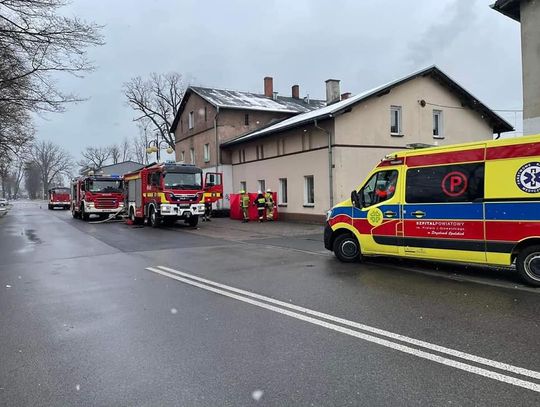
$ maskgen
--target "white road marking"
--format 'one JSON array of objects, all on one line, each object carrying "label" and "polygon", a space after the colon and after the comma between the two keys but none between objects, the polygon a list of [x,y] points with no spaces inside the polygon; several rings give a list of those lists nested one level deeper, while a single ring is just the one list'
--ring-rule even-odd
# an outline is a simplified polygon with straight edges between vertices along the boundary
[{"label": "white road marking", "polygon": [[[278,307],[224,290],[213,286],[194,281],[201,278],[177,271],[172,273],[160,269],[151,267],[146,268],[146,269],[160,275],[212,292],[291,317],[338,332],[370,342],[448,366],[489,378],[531,390],[540,393],[540,384],[520,379],[448,358],[384,339],[360,332],[292,311]],[[291,304],[282,303],[287,305],[287,308],[296,307]],[[182,277],[176,273],[184,274],[190,278]],[[277,301],[267,297],[259,296],[268,300]],[[522,369],[537,375],[540,373]],[[249,293],[254,296],[259,294]],[[494,364],[499,362],[492,361]],[[500,364],[507,366],[512,365]],[[211,282],[215,285],[219,284]]]},{"label": "white road marking", "polygon": [[166,267],[158,266],[162,270],[198,281],[243,295],[261,300],[303,313],[328,320],[382,336],[427,349],[456,357],[495,368],[526,376],[540,380],[540,372],[534,371],[489,359],[434,344],[377,328],[331,315],[316,311],[261,295],[212,281],[190,274]]}]

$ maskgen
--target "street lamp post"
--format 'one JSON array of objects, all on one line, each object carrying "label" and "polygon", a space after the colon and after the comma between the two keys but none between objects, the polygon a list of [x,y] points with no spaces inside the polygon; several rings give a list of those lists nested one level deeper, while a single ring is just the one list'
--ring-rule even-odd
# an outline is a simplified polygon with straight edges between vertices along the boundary
[{"label": "street lamp post", "polygon": [[[156,134],[156,139],[154,140],[150,140],[146,146],[146,150],[147,154],[156,153],[156,161],[159,162],[160,160],[160,150],[165,148],[168,154],[171,154],[175,151],[169,146],[168,145],[168,143],[164,140],[159,141],[158,134]],[[166,146],[168,146],[164,148],[163,144]]]}]

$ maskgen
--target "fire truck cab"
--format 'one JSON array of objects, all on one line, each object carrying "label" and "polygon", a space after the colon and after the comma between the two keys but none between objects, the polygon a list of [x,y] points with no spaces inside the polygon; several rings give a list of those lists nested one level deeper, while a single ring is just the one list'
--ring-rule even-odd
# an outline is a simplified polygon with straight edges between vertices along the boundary
[{"label": "fire truck cab", "polygon": [[123,180],[120,176],[114,175],[89,175],[72,180],[71,203],[72,217],[88,221],[91,215],[95,214],[101,217],[121,212],[124,207]]},{"label": "fire truck cab", "polygon": [[63,209],[70,209],[70,189],[66,187],[55,187],[48,190],[48,209],[52,210],[56,207],[60,207]]},{"label": "fire truck cab", "polygon": [[223,190],[221,173],[207,173],[203,184],[203,174],[201,168],[191,165],[172,163],[153,163],[137,171],[124,175],[126,186],[126,205],[128,216],[133,223],[141,223],[145,221],[153,227],[158,227],[163,223],[167,225],[172,225],[178,220],[183,220],[191,226],[196,226],[200,215],[204,214],[205,206],[203,197],[210,197],[211,201],[221,198]]}]

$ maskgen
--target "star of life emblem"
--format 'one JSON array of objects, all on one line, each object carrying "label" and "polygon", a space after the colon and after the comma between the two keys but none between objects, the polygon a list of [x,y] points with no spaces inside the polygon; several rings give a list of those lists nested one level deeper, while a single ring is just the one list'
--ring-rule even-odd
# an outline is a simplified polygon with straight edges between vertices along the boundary
[{"label": "star of life emblem", "polygon": [[516,176],[516,183],[519,188],[523,191],[527,193],[536,193],[540,192],[540,162],[530,162],[525,164],[517,171]]}]

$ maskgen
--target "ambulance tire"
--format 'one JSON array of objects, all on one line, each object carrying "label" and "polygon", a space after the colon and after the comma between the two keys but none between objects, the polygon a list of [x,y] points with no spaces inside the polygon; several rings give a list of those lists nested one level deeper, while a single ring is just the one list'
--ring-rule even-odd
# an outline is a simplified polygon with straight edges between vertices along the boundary
[{"label": "ambulance tire", "polygon": [[149,223],[151,227],[156,228],[160,227],[161,223],[161,219],[160,217],[153,206],[150,207],[149,216]]},{"label": "ambulance tire", "polygon": [[521,279],[526,283],[530,285],[540,287],[540,245],[531,245],[521,250],[516,259],[516,268]]},{"label": "ambulance tire", "polygon": [[337,236],[333,243],[333,251],[335,255],[340,261],[348,263],[357,262],[361,260],[361,253],[360,246],[357,240],[353,235],[348,233],[344,233]]}]

